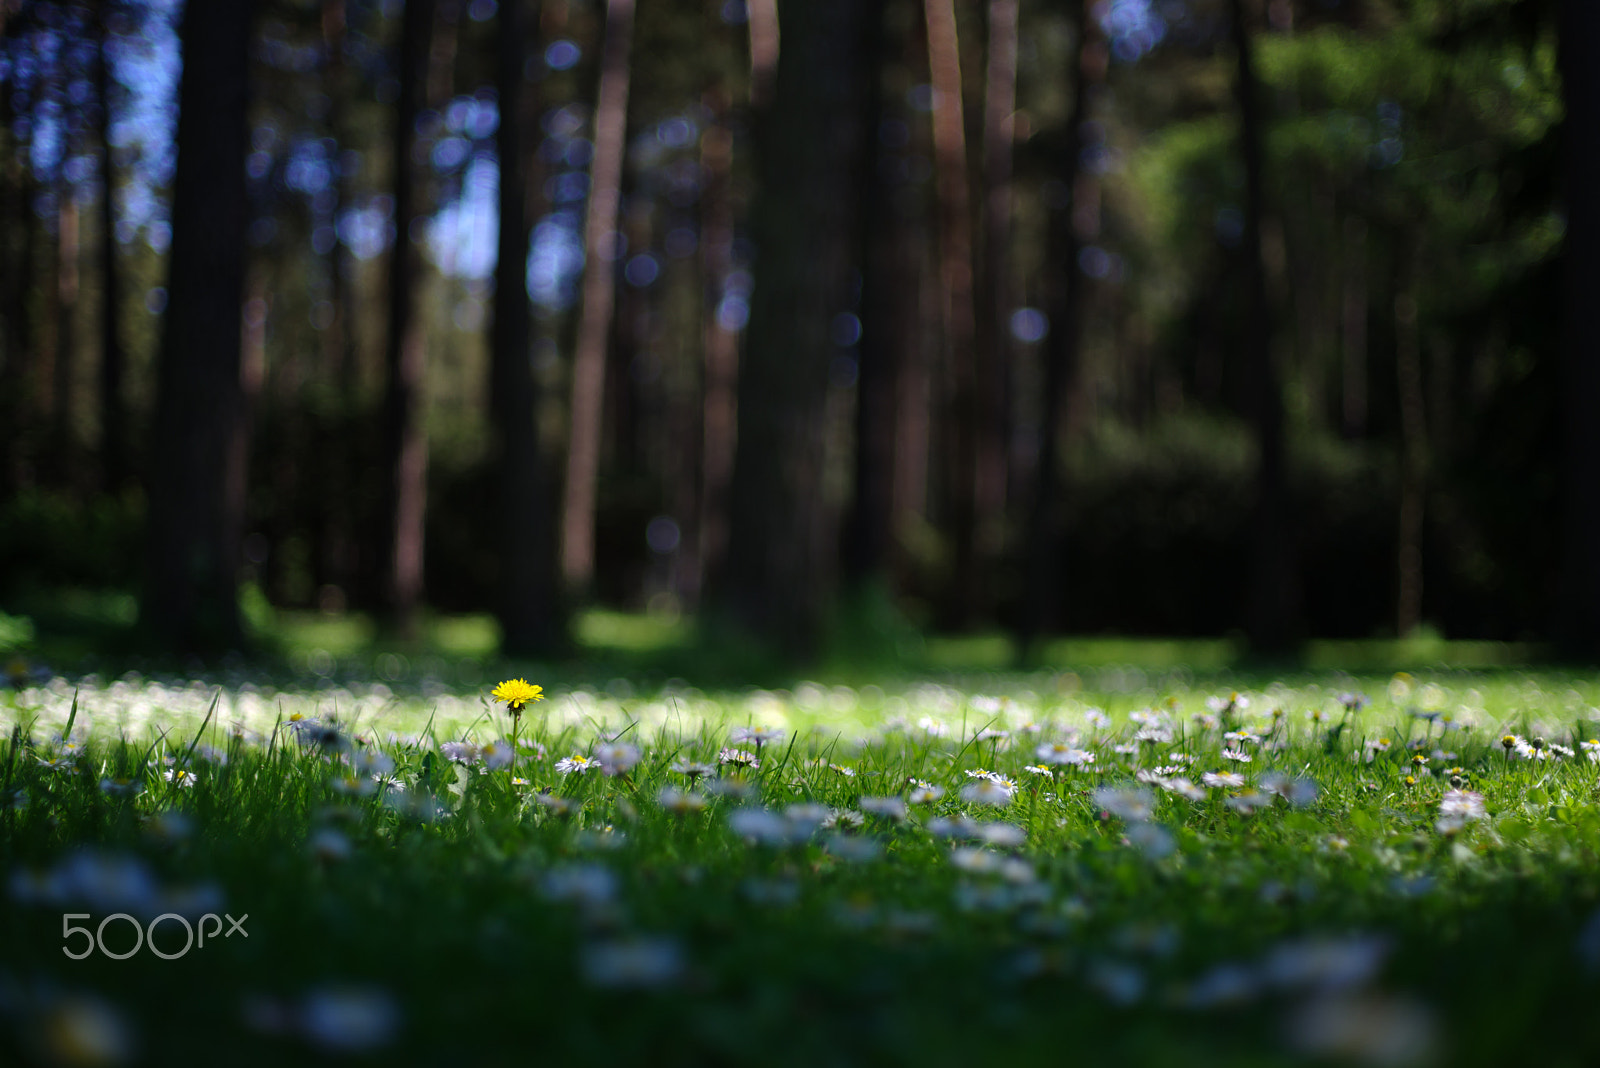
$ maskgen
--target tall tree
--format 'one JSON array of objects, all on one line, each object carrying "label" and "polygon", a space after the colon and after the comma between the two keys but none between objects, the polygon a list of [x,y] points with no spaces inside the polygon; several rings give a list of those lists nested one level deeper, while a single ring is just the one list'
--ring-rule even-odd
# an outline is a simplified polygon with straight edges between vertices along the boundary
[{"label": "tall tree", "polygon": [[1235,89],[1239,120],[1239,144],[1245,175],[1245,198],[1241,246],[1246,296],[1243,326],[1244,369],[1250,385],[1250,413],[1257,449],[1252,570],[1246,628],[1253,650],[1269,653],[1283,651],[1295,642],[1296,588],[1293,535],[1288,513],[1283,399],[1272,344],[1273,332],[1262,240],[1265,203],[1264,120],[1254,65],[1254,43],[1243,0],[1230,0],[1236,66]]},{"label": "tall tree", "polygon": [[56,184],[57,226],[56,240],[57,262],[54,308],[56,319],[51,409],[53,417],[50,449],[59,482],[66,485],[72,478],[77,444],[74,423],[74,384],[77,350],[77,323],[80,287],[80,215],[73,186],[59,171]]},{"label": "tall tree", "polygon": [[591,167],[588,211],[584,230],[585,262],[582,285],[582,306],[574,356],[570,416],[570,437],[563,508],[562,571],[569,590],[587,592],[594,570],[594,531],[604,393],[605,359],[615,300],[615,243],[625,142],[634,0],[608,0],[605,37],[594,127],[594,152]]},{"label": "tall tree", "polygon": [[1042,349],[1044,375],[1038,458],[1033,465],[1026,534],[1025,562],[1029,579],[1019,619],[1016,645],[1020,656],[1030,656],[1034,642],[1046,628],[1058,623],[1061,571],[1059,557],[1061,490],[1061,446],[1068,410],[1067,393],[1079,367],[1088,280],[1078,265],[1079,252],[1098,225],[1098,199],[1093,177],[1081,168],[1084,124],[1088,122],[1092,89],[1104,78],[1107,62],[1106,43],[1097,35],[1088,0],[1079,0],[1075,7],[1073,88],[1072,103],[1060,141],[1051,155],[1057,180],[1072,193],[1071,210],[1055,210],[1050,217],[1045,288],[1049,327]]},{"label": "tall tree", "polygon": [[1013,158],[1015,141],[1016,84],[1019,37],[1019,0],[989,0],[984,109],[980,256],[975,302],[976,398],[979,408],[975,438],[976,522],[979,527],[999,519],[1006,502],[1008,479],[1006,417],[1011,348],[1006,313],[1011,297],[1010,268]]},{"label": "tall tree", "polygon": [[691,602],[697,602],[706,577],[720,569],[726,544],[728,492],[735,450],[738,362],[738,335],[733,323],[723,314],[726,284],[733,267],[734,215],[731,184],[733,135],[727,124],[729,104],[722,93],[707,95],[714,119],[701,137],[701,161],[706,180],[700,203],[702,215],[700,251],[707,296],[703,330],[704,365],[702,383],[700,505],[689,581],[684,584]]},{"label": "tall tree", "polygon": [[98,143],[102,181],[99,248],[101,292],[100,317],[100,380],[99,385],[101,485],[107,493],[117,493],[128,473],[126,422],[123,389],[125,363],[120,326],[121,285],[117,257],[114,154],[111,139],[113,110],[111,90],[111,46],[116,8],[111,0],[99,0],[96,10],[99,36],[94,76],[98,108]]},{"label": "tall tree", "polygon": [[1341,415],[1342,428],[1346,438],[1355,439],[1364,435],[1367,418],[1367,337],[1368,303],[1367,280],[1367,223],[1360,215],[1352,213],[1346,216],[1342,224],[1341,319],[1341,348],[1342,366]]},{"label": "tall tree", "polygon": [[1589,659],[1600,657],[1600,418],[1600,328],[1593,311],[1594,294],[1600,291],[1600,141],[1592,134],[1600,125],[1600,6],[1586,0],[1564,0],[1561,7],[1559,58],[1565,113],[1564,127],[1566,226],[1563,248],[1564,292],[1563,340],[1565,459],[1564,596],[1563,641],[1570,653]]},{"label": "tall tree", "polygon": [[933,91],[933,125],[943,329],[949,384],[951,434],[947,438],[946,463],[952,547],[952,569],[944,612],[946,625],[963,625],[970,621],[980,587],[976,554],[976,458],[980,412],[978,373],[975,354],[974,283],[971,196],[968,169],[958,28],[953,0],[924,0],[929,66]]},{"label": "tall tree", "polygon": [[561,630],[555,587],[551,495],[539,453],[535,387],[530,356],[530,304],[525,281],[530,244],[528,205],[531,188],[525,138],[531,114],[523,77],[527,25],[524,0],[503,0],[499,10],[498,102],[501,116],[496,138],[500,172],[498,253],[491,339],[491,410],[498,446],[502,580],[497,610],[503,635],[503,651],[511,655],[528,655],[553,649]]},{"label": "tall tree", "polygon": [[855,418],[854,495],[844,532],[843,561],[847,579],[858,588],[887,578],[894,525],[894,478],[897,414],[896,407],[897,351],[894,334],[894,287],[908,282],[895,274],[894,189],[881,163],[880,134],[884,120],[882,76],[877,63],[885,48],[885,4],[880,0],[864,0],[862,54],[867,57],[862,74],[855,183],[860,210],[854,226],[857,241],[855,256],[862,279],[860,306],[861,336],[857,345],[857,398]]},{"label": "tall tree", "polygon": [[[5,357],[0,374],[0,489],[13,490],[26,485],[30,478],[29,436],[32,419],[31,388],[36,358],[30,301],[37,220],[33,207],[34,194],[32,136],[33,122],[21,121],[30,102],[29,92],[15,77],[0,82],[0,104],[6,117],[4,165],[0,175],[0,188],[4,193],[6,255],[0,258],[3,308]],[[30,46],[23,31],[31,11],[20,17],[6,13],[2,40],[9,54]]]},{"label": "tall tree", "polygon": [[327,104],[325,131],[334,149],[324,225],[333,227],[334,238],[323,260],[327,279],[327,317],[320,335],[323,363],[337,401],[317,416],[316,425],[320,463],[315,466],[312,521],[318,584],[350,589],[360,575],[360,508],[354,507],[362,477],[365,436],[357,431],[365,413],[359,391],[359,371],[352,292],[356,274],[353,257],[339,230],[346,208],[351,204],[352,170],[348,123],[345,51],[348,31],[346,0],[323,0],[321,7],[322,81]]},{"label": "tall tree", "polygon": [[148,628],[184,649],[234,643],[239,637],[236,588],[246,442],[241,435],[240,345],[244,269],[246,112],[252,3],[239,0],[229,4],[186,4],[180,30],[183,64],[179,91],[178,160],[174,181],[167,309],[159,361],[149,480],[148,556],[141,619]]},{"label": "tall tree", "polygon": [[863,5],[853,0],[784,0],[778,7],[782,43],[769,104],[757,114],[757,189],[750,220],[757,258],[750,319],[738,384],[737,447],[731,484],[728,556],[714,594],[723,614],[749,634],[800,656],[815,649],[835,571],[836,528],[823,492],[824,422],[830,359],[829,320],[846,302],[849,287],[852,157],[860,142],[853,128],[860,111],[852,99],[866,55],[861,52]]},{"label": "tall tree", "polygon": [[1400,462],[1400,495],[1397,522],[1397,583],[1395,624],[1397,636],[1406,637],[1420,624],[1423,592],[1423,540],[1428,451],[1421,344],[1419,335],[1417,302],[1410,264],[1401,263],[1394,302],[1395,356],[1401,437]]},{"label": "tall tree", "polygon": [[389,259],[388,316],[385,358],[386,380],[383,415],[384,468],[388,476],[384,515],[386,527],[386,595],[393,623],[402,634],[414,632],[422,594],[426,493],[427,444],[423,416],[423,391],[426,356],[425,325],[417,310],[416,291],[420,269],[420,248],[411,238],[412,225],[420,215],[413,149],[417,135],[417,120],[429,68],[429,43],[434,11],[433,0],[405,0],[399,54],[399,84],[392,149],[395,236]]}]

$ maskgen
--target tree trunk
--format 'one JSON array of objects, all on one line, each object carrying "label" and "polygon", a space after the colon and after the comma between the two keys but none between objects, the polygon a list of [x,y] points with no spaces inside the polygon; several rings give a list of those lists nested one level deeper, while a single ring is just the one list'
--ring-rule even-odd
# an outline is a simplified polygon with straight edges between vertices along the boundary
[{"label": "tree trunk", "polygon": [[1417,319],[1418,311],[1409,278],[1402,274],[1394,303],[1397,385],[1401,433],[1401,487],[1397,527],[1397,564],[1396,637],[1405,638],[1420,624],[1423,582],[1422,547],[1427,461],[1427,442],[1422,362]]},{"label": "tree trunk", "polygon": [[93,72],[99,109],[98,142],[103,185],[100,207],[100,274],[101,278],[99,391],[100,427],[100,484],[105,493],[117,495],[129,473],[125,409],[122,396],[125,359],[120,332],[121,288],[117,260],[116,215],[113,153],[110,138],[112,111],[109,43],[111,36],[109,0],[100,0],[98,11],[100,41]]},{"label": "tree trunk", "polygon": [[324,60],[322,71],[323,90],[327,98],[326,133],[335,146],[335,171],[326,223],[334,227],[335,239],[325,258],[329,309],[321,335],[323,374],[330,380],[337,403],[316,419],[318,452],[323,461],[316,465],[313,511],[314,566],[319,585],[339,587],[339,598],[355,584],[359,549],[354,504],[360,497],[361,472],[359,423],[361,407],[351,294],[355,271],[348,248],[338,235],[339,220],[350,200],[350,178],[342,149],[347,136],[344,50],[347,30],[345,0],[322,0],[321,25]]},{"label": "tree trunk", "polygon": [[1367,223],[1358,215],[1351,214],[1343,222],[1342,320],[1342,425],[1345,438],[1354,440],[1364,436],[1367,416],[1367,328],[1368,308],[1367,277]]},{"label": "tree trunk", "polygon": [[746,347],[738,385],[738,443],[731,483],[729,555],[715,591],[723,613],[742,632],[801,657],[815,652],[834,575],[837,532],[823,493],[824,424],[831,352],[829,320],[846,303],[849,290],[851,191],[859,109],[854,100],[862,63],[877,60],[861,54],[863,5],[853,0],[787,0],[779,5],[783,44],[770,103],[758,120],[758,185],[750,223],[759,257]]},{"label": "tree trunk", "polygon": [[500,172],[498,256],[491,339],[491,413],[499,443],[500,539],[503,564],[499,611],[503,653],[517,657],[548,653],[556,647],[563,626],[556,599],[550,491],[539,454],[536,387],[530,360],[530,307],[525,280],[530,247],[526,136],[534,110],[526,99],[522,74],[527,25],[521,0],[503,0],[500,7],[498,92],[501,119],[496,138]]},{"label": "tree trunk", "polygon": [[146,627],[180,649],[214,648],[239,641],[236,572],[243,499],[243,462],[247,443],[241,433],[240,366],[246,196],[244,171],[251,4],[238,3],[186,5],[180,30],[184,60],[179,92],[178,163],[174,182],[167,310],[158,370],[149,483],[149,550],[141,618]]},{"label": "tree trunk", "polygon": [[1240,149],[1245,172],[1245,205],[1242,244],[1246,290],[1243,342],[1246,375],[1250,385],[1250,410],[1258,452],[1256,476],[1252,571],[1246,622],[1252,649],[1262,653],[1281,653],[1295,643],[1296,578],[1287,503],[1283,402],[1273,353],[1271,311],[1267,295],[1262,230],[1265,209],[1263,123],[1258,87],[1253,68],[1253,44],[1242,0],[1231,0],[1232,35],[1237,61],[1236,92],[1240,123]]},{"label": "tree trunk", "polygon": [[767,107],[770,102],[779,59],[780,35],[777,0],[746,0],[750,58],[750,106],[757,110]]},{"label": "tree trunk", "polygon": [[[894,297],[896,287],[909,282],[896,273],[894,237],[894,188],[882,169],[879,139],[884,110],[881,73],[874,62],[863,73],[854,181],[859,208],[855,222],[855,256],[862,278],[860,305],[861,336],[857,344],[857,378],[855,420],[854,495],[845,530],[843,563],[847,579],[858,590],[887,579],[894,522],[894,486],[897,362]],[[885,36],[883,0],[864,0],[862,54],[875,58],[883,55]]]},{"label": "tree trunk", "polygon": [[1600,410],[1600,328],[1593,311],[1594,295],[1600,291],[1600,147],[1592,133],[1600,123],[1600,6],[1590,0],[1563,0],[1559,44],[1565,113],[1566,225],[1563,253],[1565,281],[1564,336],[1565,509],[1562,634],[1567,653],[1590,661],[1600,656],[1600,421],[1594,414]]},{"label": "tree trunk", "polygon": [[[14,123],[10,130],[10,160],[7,166],[7,189],[14,197],[5,216],[18,237],[16,257],[6,263],[5,315],[6,321],[4,374],[0,376],[0,445],[4,446],[5,471],[0,476],[0,488],[23,489],[34,482],[32,429],[37,418],[34,408],[34,377],[38,363],[36,323],[31,305],[39,221],[32,205],[35,192],[31,161],[32,141],[18,136]],[[11,82],[4,82],[5,100],[9,112]]]},{"label": "tree trunk", "polygon": [[980,558],[988,556],[983,543],[992,541],[987,531],[1002,520],[1008,482],[1007,399],[1011,362],[1011,342],[1006,313],[1011,300],[1010,251],[1018,41],[1018,0],[990,0],[988,7],[988,37],[983,144],[983,177],[981,269],[975,302],[978,416],[976,466],[976,503]]},{"label": "tree trunk", "polygon": [[608,0],[605,38],[594,128],[595,141],[585,233],[585,263],[582,285],[582,309],[575,348],[570,413],[570,438],[563,510],[562,571],[568,590],[576,594],[585,594],[593,581],[595,516],[607,342],[610,336],[615,296],[615,266],[608,257],[617,227],[625,140],[634,0]]},{"label": "tree trunk", "polygon": [[733,266],[734,211],[731,184],[733,136],[727,125],[726,101],[713,100],[714,119],[701,138],[701,160],[706,180],[700,203],[702,215],[701,241],[702,271],[707,293],[703,332],[704,361],[702,395],[702,425],[700,507],[691,560],[683,586],[691,609],[697,603],[707,575],[716,573],[723,563],[727,531],[728,488],[735,450],[738,365],[738,320],[734,317],[735,307],[743,308],[742,302],[746,294],[728,294],[726,288]]},{"label": "tree trunk", "polygon": [[[13,237],[22,227],[8,227],[0,239],[0,344],[3,348],[3,357],[0,361],[0,493],[10,494],[20,488],[19,455],[22,423],[25,416],[24,396],[26,356],[21,319],[25,313],[25,279],[29,273],[21,255],[26,243],[24,237],[13,250]],[[0,218],[9,223],[24,221],[19,206],[24,165],[21,139],[16,135],[14,118],[2,131],[4,151],[0,165]],[[12,83],[8,79],[0,82],[0,115],[11,116],[13,105]]]},{"label": "tree trunk", "polygon": [[1098,197],[1093,219],[1082,209],[1086,175],[1081,171],[1082,127],[1088,119],[1091,88],[1103,78],[1106,64],[1105,44],[1096,34],[1088,0],[1079,0],[1076,11],[1075,40],[1078,60],[1071,108],[1057,159],[1056,175],[1066,188],[1073,190],[1071,208],[1052,211],[1048,239],[1046,302],[1049,325],[1042,347],[1044,378],[1037,459],[1029,504],[1026,557],[1028,582],[1019,622],[1016,645],[1019,657],[1029,657],[1040,634],[1059,622],[1058,596],[1061,583],[1059,554],[1061,477],[1061,451],[1068,389],[1077,373],[1088,280],[1076,261],[1089,226],[1098,227]]},{"label": "tree trunk", "polygon": [[76,368],[77,317],[79,313],[80,275],[80,216],[73,189],[62,177],[57,180],[57,267],[55,308],[57,321],[52,390],[52,452],[59,486],[67,486],[76,482],[76,429],[74,425],[74,380]]},{"label": "tree trunk", "polygon": [[417,116],[428,70],[430,31],[434,14],[432,0],[405,0],[400,49],[400,85],[393,144],[395,238],[389,261],[388,320],[385,360],[387,378],[384,405],[384,465],[389,482],[384,518],[386,522],[386,595],[392,623],[402,635],[414,635],[422,596],[427,454],[422,394],[426,358],[424,324],[415,307],[421,252],[411,237],[412,225],[420,218],[413,159]]},{"label": "tree trunk", "polygon": [[933,124],[943,326],[949,382],[950,433],[946,453],[953,569],[942,614],[945,626],[962,626],[971,621],[979,587],[975,547],[976,505],[976,457],[979,411],[973,296],[973,244],[959,47],[954,0],[924,0],[933,100]]}]

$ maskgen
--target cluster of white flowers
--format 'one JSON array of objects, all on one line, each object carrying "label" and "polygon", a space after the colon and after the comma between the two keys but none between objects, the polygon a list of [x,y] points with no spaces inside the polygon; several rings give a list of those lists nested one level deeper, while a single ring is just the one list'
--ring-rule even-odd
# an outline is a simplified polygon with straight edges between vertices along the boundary
[{"label": "cluster of white flowers", "polygon": [[1450,789],[1441,797],[1436,828],[1441,834],[1452,835],[1458,833],[1472,822],[1486,818],[1487,813],[1483,796],[1476,792],[1463,789]]}]

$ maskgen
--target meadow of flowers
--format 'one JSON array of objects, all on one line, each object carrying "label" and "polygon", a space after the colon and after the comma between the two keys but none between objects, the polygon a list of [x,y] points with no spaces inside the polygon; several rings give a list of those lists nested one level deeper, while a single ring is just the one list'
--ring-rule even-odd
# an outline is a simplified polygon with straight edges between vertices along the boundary
[{"label": "meadow of flowers", "polygon": [[426,678],[408,689],[327,678],[305,685],[126,677],[38,680],[0,696],[0,1062],[240,1064],[347,1058],[407,1063],[1061,1063],[1100,1057],[1113,1064],[1592,1064],[1600,1054],[1600,709],[1594,680],[1560,673],[1253,680],[1246,686],[1110,671],[1084,676],[1044,673],[852,688],[801,682],[789,690],[704,693],[680,683],[572,686],[550,676],[470,688]]}]

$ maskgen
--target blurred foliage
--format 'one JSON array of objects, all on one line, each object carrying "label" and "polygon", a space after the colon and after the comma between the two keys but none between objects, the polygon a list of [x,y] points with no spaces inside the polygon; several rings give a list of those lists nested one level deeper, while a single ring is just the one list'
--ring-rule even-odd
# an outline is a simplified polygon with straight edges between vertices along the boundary
[{"label": "blurred foliage", "polygon": [[[1441,634],[1517,641],[1547,635],[1555,596],[1562,441],[1557,436],[1562,117],[1554,0],[1289,0],[1250,7],[1267,125],[1266,261],[1291,447],[1290,476],[1306,631],[1333,639],[1393,634],[1402,439],[1399,354],[1414,345],[1423,378],[1423,619]],[[1037,427],[1041,346],[1019,338],[1008,353],[1014,462],[1004,514],[987,518],[992,594],[967,625],[981,634],[1012,621],[1030,581],[1020,558],[1030,449],[1059,448],[1069,475],[1057,512],[1066,631],[1230,637],[1242,623],[1255,464],[1241,363],[1243,189],[1226,2],[1116,0],[1093,7],[1108,59],[1083,131],[1083,190],[1064,187],[1060,151],[1080,53],[1071,5],[1027,0],[1018,55],[1015,221],[1009,256],[1017,307],[1040,305],[1065,272],[1089,279],[1085,330],[1065,431],[1053,442]],[[334,628],[342,610],[382,613],[374,517],[383,497],[377,450],[386,249],[394,238],[388,148],[399,4],[349,0],[335,68],[318,4],[264,0],[253,72],[249,298],[260,323],[246,508],[245,613],[260,636],[295,618]],[[748,108],[747,28],[742,5],[669,0],[639,11],[597,515],[596,604],[661,620],[696,609],[704,331],[712,316],[742,322],[759,258],[745,226],[761,117]],[[92,20],[85,4],[29,4],[7,30],[3,250],[28,281],[0,294],[7,323],[0,387],[24,418],[6,429],[0,520],[0,607],[97,628],[51,590],[139,590],[141,501],[134,490],[97,484],[96,340],[87,325],[71,334],[54,382],[60,207],[71,197],[82,221],[78,318],[87,324],[99,300],[94,212],[102,195],[89,76]],[[429,337],[427,593],[437,613],[474,615],[495,603],[504,549],[484,531],[497,487],[487,417],[485,332],[494,285],[495,4],[441,5],[431,99],[417,131],[430,219],[414,234],[431,261],[420,299]],[[907,312],[896,342],[928,372],[924,456],[926,471],[879,586],[837,596],[830,656],[871,661],[913,649],[951,575],[949,372],[938,354],[929,78],[919,3],[889,0],[884,54],[874,58],[884,96],[878,167],[892,184],[898,240],[925,261],[891,282]],[[569,360],[603,6],[579,0],[545,7],[523,71],[538,106],[527,289],[538,313],[532,360],[541,393],[536,422],[553,471],[566,442]],[[117,255],[123,277],[129,465],[137,469],[151,412],[170,183],[174,11],[160,4],[117,2],[113,26]],[[854,349],[835,345],[823,510],[832,522],[850,507]],[[702,248],[712,186],[704,149],[713,134],[732,144],[728,211],[735,228],[726,273],[715,275]],[[961,6],[973,178],[986,31],[981,5]],[[1092,234],[1078,264],[1050,263],[1044,233],[1090,191]],[[645,530],[664,517],[682,534],[671,550],[651,549]],[[589,613],[572,638],[584,649],[605,614]],[[695,638],[732,651],[738,634]]]}]

